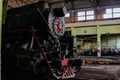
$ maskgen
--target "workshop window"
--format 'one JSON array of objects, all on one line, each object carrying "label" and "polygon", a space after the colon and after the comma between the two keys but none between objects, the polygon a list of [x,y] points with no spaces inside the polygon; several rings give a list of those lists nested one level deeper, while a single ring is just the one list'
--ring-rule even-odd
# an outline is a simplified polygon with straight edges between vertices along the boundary
[{"label": "workshop window", "polygon": [[116,18],[120,17],[120,8],[113,8],[113,18]]},{"label": "workshop window", "polygon": [[94,18],[94,11],[92,10],[90,11],[86,11],[86,20],[93,20]]},{"label": "workshop window", "polygon": [[105,10],[107,11],[106,12],[103,16],[103,18],[107,19],[108,18],[112,18],[112,9],[110,8]]},{"label": "workshop window", "polygon": [[89,20],[93,20],[94,18],[94,11],[92,10],[90,11],[86,11],[78,12],[77,17],[78,15],[78,21]]},{"label": "workshop window", "polygon": [[106,13],[103,15],[103,18],[107,19],[110,18],[119,18],[120,16],[120,8],[110,8],[106,9]]},{"label": "workshop window", "polygon": [[83,12],[78,12],[77,16],[78,14],[78,21],[85,20],[85,11]]}]

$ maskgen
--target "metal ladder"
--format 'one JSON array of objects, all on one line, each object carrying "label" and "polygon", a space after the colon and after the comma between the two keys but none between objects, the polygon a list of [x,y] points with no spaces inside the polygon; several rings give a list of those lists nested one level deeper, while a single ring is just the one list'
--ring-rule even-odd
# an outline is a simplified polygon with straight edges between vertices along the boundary
[{"label": "metal ladder", "polygon": [[30,31],[34,37],[35,40],[38,46],[40,52],[46,63],[50,72],[49,74],[51,74],[53,80],[54,78],[54,77],[52,69],[49,62],[47,58],[41,45],[37,36],[33,27],[31,27]]}]

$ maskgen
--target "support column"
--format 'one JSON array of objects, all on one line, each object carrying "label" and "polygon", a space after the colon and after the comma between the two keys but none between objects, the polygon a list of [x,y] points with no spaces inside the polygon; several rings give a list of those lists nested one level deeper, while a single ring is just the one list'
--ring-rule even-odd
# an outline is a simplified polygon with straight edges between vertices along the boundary
[{"label": "support column", "polygon": [[2,37],[1,39],[2,35],[2,0],[0,0],[0,57],[1,55],[1,41]]},{"label": "support column", "polygon": [[[0,0],[0,76],[1,74],[1,43],[2,37],[1,39],[2,35],[2,1],[4,0]],[[1,76],[0,79],[1,80]]]},{"label": "support column", "polygon": [[4,0],[3,2],[3,6],[2,10],[3,8],[2,13],[3,13],[2,16],[2,22],[4,25],[5,21],[5,20],[7,9],[8,0]]},{"label": "support column", "polygon": [[101,26],[97,25],[97,57],[101,57],[101,38],[100,27]]},{"label": "support column", "polygon": [[77,37],[75,35],[73,38],[73,54],[74,58],[77,58]]},{"label": "support column", "polygon": [[71,27],[71,34],[72,36],[76,36],[76,35],[74,31],[74,27]]}]

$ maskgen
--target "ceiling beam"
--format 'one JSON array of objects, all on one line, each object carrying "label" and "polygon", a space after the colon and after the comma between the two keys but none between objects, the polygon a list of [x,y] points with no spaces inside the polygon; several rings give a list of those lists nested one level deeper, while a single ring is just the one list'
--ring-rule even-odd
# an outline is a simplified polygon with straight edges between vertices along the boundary
[{"label": "ceiling beam", "polygon": [[20,6],[20,5],[18,1],[19,0],[15,0],[16,3],[19,8]]}]

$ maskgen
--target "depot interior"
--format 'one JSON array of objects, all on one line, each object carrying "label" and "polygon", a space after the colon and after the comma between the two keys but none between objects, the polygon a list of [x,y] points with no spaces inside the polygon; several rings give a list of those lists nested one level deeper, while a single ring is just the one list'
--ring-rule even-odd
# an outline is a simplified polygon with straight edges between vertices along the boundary
[{"label": "depot interior", "polygon": [[[81,58],[82,57],[90,57],[90,58],[94,57],[98,58],[105,57],[120,57],[120,0],[46,0],[49,6],[55,8],[61,6],[61,5],[66,7],[67,11],[64,17],[65,23],[64,28],[65,26],[65,32],[63,36],[68,36],[71,38],[67,38],[62,39],[65,40],[66,44],[62,43],[60,44],[65,45],[65,46],[61,47],[61,49],[65,48],[65,49],[69,48],[67,46],[69,46],[67,42],[67,41],[71,43],[72,42],[73,47],[69,49],[72,49],[73,51],[73,57]],[[0,20],[1,27],[3,23],[4,25],[5,20],[7,15],[6,16],[7,11],[8,11],[12,9],[17,8],[31,4],[33,4],[41,0],[3,0],[0,1],[3,5],[4,6],[0,5],[0,17],[2,17]],[[6,47],[8,47],[11,45],[7,44],[6,43]],[[3,76],[8,74],[4,74],[4,70],[2,76]],[[1,34],[2,32],[2,27],[0,30],[1,30]],[[3,80],[7,80],[7,78],[3,79]],[[2,49],[1,47],[1,51],[2,53]],[[42,0],[43,2],[45,0]],[[8,27],[6,26],[4,26],[4,27]],[[9,76],[8,76],[9,78],[11,77]],[[1,1],[3,1],[2,3]],[[2,38],[0,39],[2,40]],[[2,45],[2,41],[1,42]],[[9,53],[8,55],[10,55]],[[7,56],[6,58],[8,58]],[[17,78],[15,79],[17,80]],[[44,78],[43,80],[45,80]],[[71,39],[72,37],[72,40]],[[61,52],[62,54],[62,51]]]}]

